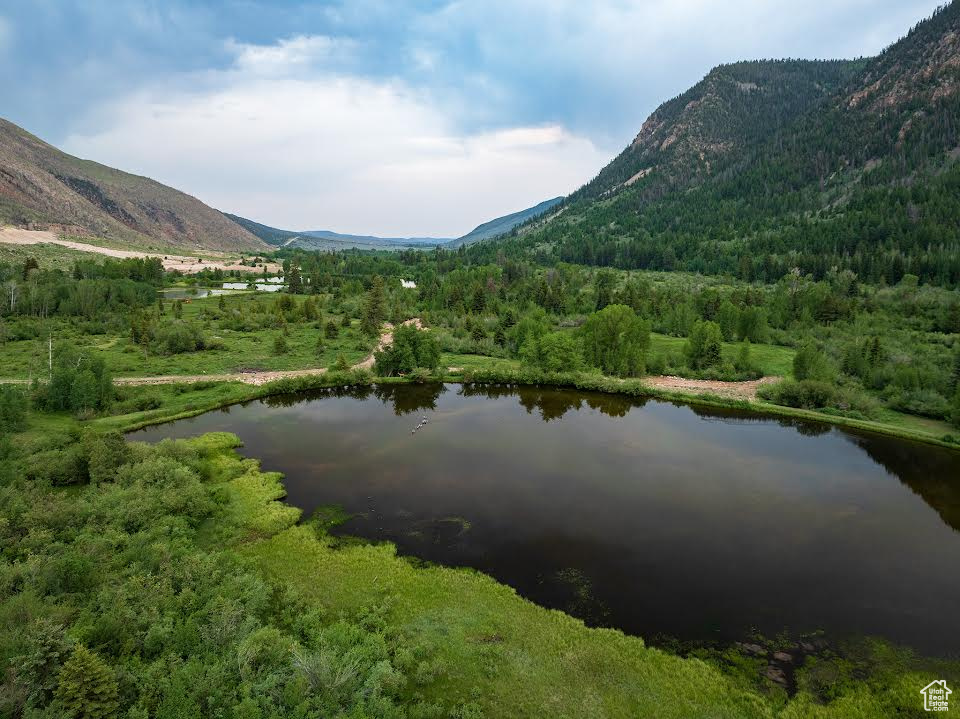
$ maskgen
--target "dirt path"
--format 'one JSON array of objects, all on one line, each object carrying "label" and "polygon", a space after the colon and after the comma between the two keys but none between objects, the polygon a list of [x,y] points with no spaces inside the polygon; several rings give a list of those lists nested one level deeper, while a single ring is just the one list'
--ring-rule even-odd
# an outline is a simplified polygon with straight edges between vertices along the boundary
[{"label": "dirt path", "polygon": [[[312,368],[300,370],[256,371],[225,374],[177,375],[167,375],[163,376],[115,378],[114,383],[122,385],[150,385],[188,383],[203,381],[237,381],[252,385],[258,386],[281,379],[321,375],[327,372],[327,368]],[[379,351],[393,343],[393,325],[386,322],[375,351]],[[375,362],[375,357],[373,353],[353,366],[352,369],[372,369]],[[424,325],[418,317],[403,322],[404,325],[413,325],[422,330]]]},{"label": "dirt path", "polygon": [[[281,379],[323,375],[327,371],[326,367],[295,370],[257,371],[220,374],[170,375],[139,377],[114,377],[114,382],[119,385],[141,385],[186,384],[203,381],[221,382],[226,381],[236,381],[255,386],[259,386]],[[709,393],[732,399],[755,400],[757,396],[757,389],[762,385],[780,381],[780,377],[770,376],[757,380],[738,382],[729,382],[689,379],[673,376],[648,376],[642,381],[650,387],[689,394]],[[391,345],[393,340],[393,324],[385,323],[375,352]],[[373,369],[376,357],[372,354],[354,365],[352,369]],[[418,317],[404,321],[403,325],[412,325],[424,330],[424,325]],[[16,379],[0,379],[0,383],[25,384],[28,380]],[[462,371],[457,367],[449,367],[448,372]]]},{"label": "dirt path", "polygon": [[[175,255],[158,251],[138,251],[113,249],[85,243],[60,239],[54,232],[29,230],[3,226],[0,230],[0,243],[20,245],[53,244],[80,251],[98,254],[115,258],[131,258],[162,257],[164,270],[178,270],[186,274],[198,272],[204,269],[240,270],[251,273],[255,269],[241,264],[238,259],[233,259],[223,253],[211,251],[209,256],[223,258],[203,260],[196,256]],[[267,272],[272,273],[279,272],[281,268],[279,264],[267,262]]]},{"label": "dirt path", "polygon": [[774,383],[783,378],[770,376],[756,380],[737,382],[731,382],[689,379],[673,376],[652,376],[644,378],[643,382],[649,386],[670,391],[675,391],[693,394],[709,393],[732,399],[743,399],[752,401],[757,398],[757,390],[761,385]]}]

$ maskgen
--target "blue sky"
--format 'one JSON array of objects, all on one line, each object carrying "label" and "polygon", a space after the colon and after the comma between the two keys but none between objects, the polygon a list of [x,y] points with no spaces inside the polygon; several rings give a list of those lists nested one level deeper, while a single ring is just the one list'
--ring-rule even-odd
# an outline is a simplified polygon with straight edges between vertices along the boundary
[{"label": "blue sky", "polygon": [[459,236],[480,222],[570,191],[586,181],[631,140],[655,106],[691,86],[717,64],[743,59],[779,57],[832,58],[875,54],[933,11],[938,0],[653,0],[578,2],[559,0],[463,0],[456,2],[321,2],[70,0],[0,0],[0,114],[69,152],[169,183],[216,207],[280,227],[394,235]]}]

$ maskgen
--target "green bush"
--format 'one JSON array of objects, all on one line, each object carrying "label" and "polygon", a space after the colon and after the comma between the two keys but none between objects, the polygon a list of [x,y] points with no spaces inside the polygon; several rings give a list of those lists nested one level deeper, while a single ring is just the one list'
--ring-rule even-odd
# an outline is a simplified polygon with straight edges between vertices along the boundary
[{"label": "green bush", "polygon": [[13,385],[0,385],[0,434],[18,432],[25,428],[29,402],[27,393],[23,388]]},{"label": "green bush", "polygon": [[200,329],[192,324],[181,320],[173,320],[159,327],[155,332],[154,346],[157,352],[164,355],[169,355],[185,353],[203,350],[205,346],[204,338]]},{"label": "green bush", "polygon": [[521,358],[525,364],[542,371],[551,373],[570,372],[576,372],[582,370],[584,366],[582,350],[578,341],[568,332],[553,332],[529,340],[521,350]]},{"label": "green bush", "polygon": [[797,408],[808,409],[818,409],[835,406],[838,395],[836,388],[831,384],[816,380],[804,380],[798,381],[786,380],[776,384],[763,386],[758,391],[760,396],[776,404]]},{"label": "green bush", "polygon": [[440,347],[435,337],[429,331],[419,330],[415,325],[402,325],[394,330],[392,344],[375,353],[375,373],[381,376],[390,376],[409,373],[416,368],[434,370],[439,366],[440,356]]}]

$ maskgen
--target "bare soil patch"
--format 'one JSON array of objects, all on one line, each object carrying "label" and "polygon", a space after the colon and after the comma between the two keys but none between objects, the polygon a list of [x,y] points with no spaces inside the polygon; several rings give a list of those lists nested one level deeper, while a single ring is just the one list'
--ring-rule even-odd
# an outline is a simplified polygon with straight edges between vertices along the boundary
[{"label": "bare soil patch", "polygon": [[[241,265],[239,259],[233,258],[219,252],[211,252],[210,255],[218,259],[203,259],[195,256],[177,255],[154,251],[123,250],[103,247],[96,245],[59,238],[54,232],[31,230],[9,227],[0,228],[0,242],[9,244],[24,245],[53,244],[80,251],[94,253],[115,258],[134,258],[161,257],[165,270],[178,270],[186,274],[196,273],[206,269],[239,270],[247,272],[256,272],[254,268]],[[267,272],[275,273],[281,270],[280,264],[267,263]]]}]

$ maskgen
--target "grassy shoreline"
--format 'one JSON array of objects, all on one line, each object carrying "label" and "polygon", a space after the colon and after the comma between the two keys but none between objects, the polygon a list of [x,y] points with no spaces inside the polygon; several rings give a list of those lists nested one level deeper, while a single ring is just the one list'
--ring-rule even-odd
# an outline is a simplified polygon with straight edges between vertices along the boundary
[{"label": "grassy shoreline", "polygon": [[[938,435],[930,432],[894,424],[778,405],[761,401],[735,400],[707,393],[690,393],[660,389],[644,384],[643,380],[622,380],[596,375],[579,374],[565,375],[535,375],[517,370],[489,368],[446,373],[436,378],[438,382],[473,384],[499,384],[548,386],[648,398],[690,405],[749,412],[761,415],[816,422],[960,451],[960,443],[946,439],[950,434]],[[139,388],[167,395],[164,405],[156,409],[101,418],[93,421],[97,427],[127,432],[195,416],[224,407],[275,395],[342,386],[412,383],[409,379],[398,377],[376,377],[368,372],[352,370],[344,373],[332,372],[315,376],[280,380],[257,387],[237,382],[201,382],[190,385],[165,385]],[[184,392],[183,387],[196,387],[193,392]]]}]

